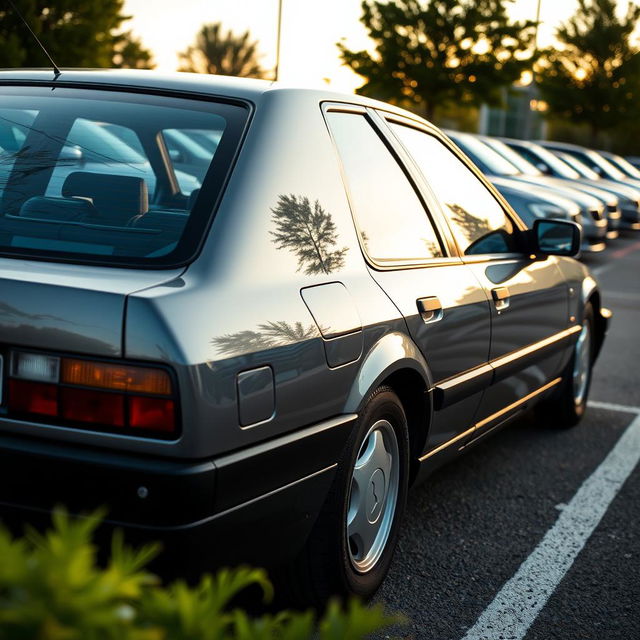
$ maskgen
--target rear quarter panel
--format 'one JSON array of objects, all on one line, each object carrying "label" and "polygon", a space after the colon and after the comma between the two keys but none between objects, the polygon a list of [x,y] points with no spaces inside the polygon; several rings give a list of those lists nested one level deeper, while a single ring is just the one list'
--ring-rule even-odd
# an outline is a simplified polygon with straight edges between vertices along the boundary
[{"label": "rear quarter panel", "polygon": [[[165,362],[175,368],[179,377],[183,420],[183,436],[172,446],[172,455],[191,457],[209,456],[232,450],[347,412],[355,411],[385,368],[393,366],[386,360],[377,371],[367,353],[392,331],[404,335],[407,328],[397,309],[367,272],[356,236],[333,147],[322,117],[318,93],[280,90],[266,93],[256,112],[236,167],[200,257],[179,280],[129,297],[125,337],[125,354],[127,358]],[[320,332],[300,293],[300,289],[333,282],[343,282],[352,298],[362,325],[363,353],[356,361],[334,368],[328,366]],[[275,412],[271,418],[245,429],[238,424],[237,376],[240,372],[266,366],[273,368],[275,384]],[[301,229],[300,221],[311,211],[315,217],[311,231]],[[413,364],[424,371],[425,364]]]}]

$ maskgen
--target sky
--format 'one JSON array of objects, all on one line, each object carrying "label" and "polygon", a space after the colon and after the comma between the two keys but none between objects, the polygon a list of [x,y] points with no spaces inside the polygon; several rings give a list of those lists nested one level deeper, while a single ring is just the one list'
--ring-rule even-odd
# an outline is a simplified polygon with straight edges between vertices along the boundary
[{"label": "sky", "polygon": [[[123,26],[133,31],[153,53],[158,70],[171,71],[178,67],[177,53],[184,50],[194,41],[196,33],[204,23],[221,22],[225,28],[240,34],[249,28],[253,39],[259,40],[259,48],[263,55],[260,61],[263,68],[272,69],[275,62],[278,0],[125,0],[124,11],[133,18]],[[343,40],[352,49],[366,49],[370,44],[363,26],[359,21],[361,0],[282,0],[282,25],[280,79],[287,82],[310,85],[327,84],[334,90],[351,92],[364,81],[349,69],[340,64],[336,42]],[[544,47],[553,43],[553,34],[558,24],[572,15],[578,4],[577,0],[541,0],[541,22],[539,30],[539,44]],[[514,0],[510,5],[509,14],[516,20],[535,19],[537,0]],[[626,6],[626,0],[619,0],[619,6]]]}]

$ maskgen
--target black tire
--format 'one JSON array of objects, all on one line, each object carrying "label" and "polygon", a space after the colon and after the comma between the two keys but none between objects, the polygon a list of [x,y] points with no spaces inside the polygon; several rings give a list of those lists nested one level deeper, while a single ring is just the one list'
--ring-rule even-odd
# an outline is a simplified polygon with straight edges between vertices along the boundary
[{"label": "black tire", "polygon": [[[595,350],[594,315],[592,305],[587,303],[584,309],[581,332],[578,336],[571,358],[564,370],[562,377],[562,381],[556,391],[546,400],[539,405],[537,412],[538,417],[544,420],[544,425],[562,429],[574,427],[580,422],[586,410],[588,396],[590,388]],[[585,379],[575,375],[580,368],[581,357],[587,360],[582,362]],[[585,356],[583,349],[587,348],[589,353]]]},{"label": "black tire", "polygon": [[[409,445],[407,421],[401,402],[390,387],[379,387],[366,401],[353,430],[338,466],[337,474],[327,499],[303,550],[287,573],[289,598],[298,604],[321,606],[332,596],[345,597],[355,595],[364,599],[370,598],[379,587],[388,571],[398,539],[400,525],[405,508],[408,484],[409,458]],[[394,437],[397,444],[397,460],[392,462],[386,474],[374,462],[360,467],[362,479],[375,469],[366,484],[371,496],[350,500],[356,462],[372,459],[372,453],[367,459],[366,452],[380,449],[377,445],[371,450],[372,442],[378,443],[380,437],[391,451]],[[371,531],[371,518],[381,523],[371,549],[380,547],[377,553],[366,555],[363,550],[360,567],[355,535],[349,540],[347,534],[347,517],[351,518],[357,503],[364,507],[358,513],[367,513],[366,530]],[[384,496],[377,517],[378,501],[376,491]],[[397,491],[392,490],[394,471],[397,471]],[[386,533],[380,534],[386,521],[388,525]],[[385,480],[380,483],[380,471]],[[390,460],[396,454],[389,454]],[[373,510],[367,509],[373,503]]]}]

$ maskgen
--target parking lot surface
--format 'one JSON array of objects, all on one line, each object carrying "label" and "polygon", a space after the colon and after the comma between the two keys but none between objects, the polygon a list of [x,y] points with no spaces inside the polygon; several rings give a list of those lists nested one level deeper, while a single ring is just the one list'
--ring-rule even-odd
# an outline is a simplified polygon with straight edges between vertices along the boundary
[{"label": "parking lot surface", "polygon": [[602,285],[604,304],[615,312],[604,350],[596,364],[590,397],[591,405],[584,420],[573,430],[557,430],[528,417],[510,426],[442,469],[410,493],[404,529],[392,568],[376,600],[407,617],[407,625],[378,636],[426,640],[467,640],[632,639],[640,637],[640,471],[636,463],[640,453],[640,375],[640,234],[627,234],[612,242],[605,252],[584,258]]}]

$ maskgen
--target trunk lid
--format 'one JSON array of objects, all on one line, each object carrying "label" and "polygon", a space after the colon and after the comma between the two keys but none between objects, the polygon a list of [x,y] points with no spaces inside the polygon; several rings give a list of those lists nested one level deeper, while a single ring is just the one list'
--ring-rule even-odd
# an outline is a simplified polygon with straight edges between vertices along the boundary
[{"label": "trunk lid", "polygon": [[42,262],[0,258],[0,342],[5,345],[75,353],[101,357],[122,357],[124,314],[127,295],[174,279],[183,272],[183,268],[156,271],[95,267],[85,265]]}]

